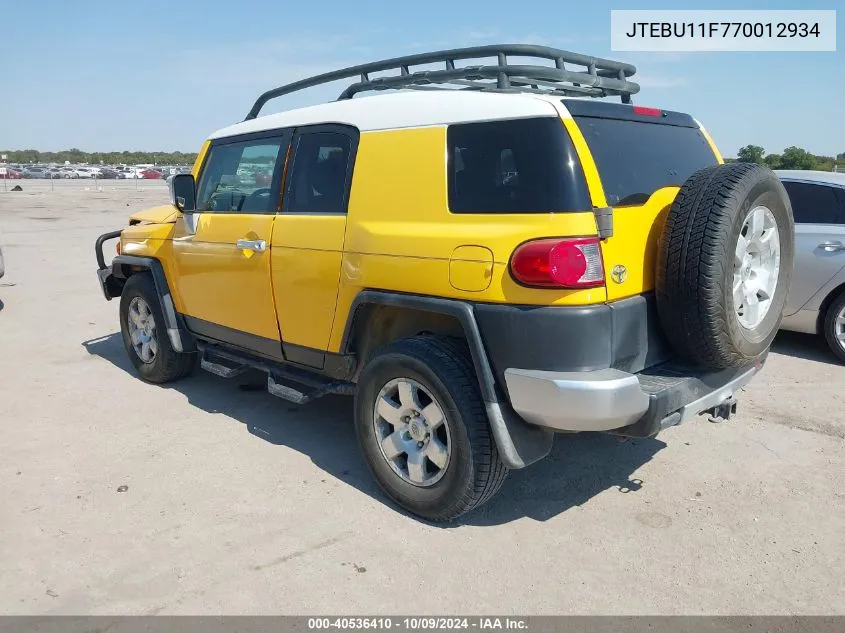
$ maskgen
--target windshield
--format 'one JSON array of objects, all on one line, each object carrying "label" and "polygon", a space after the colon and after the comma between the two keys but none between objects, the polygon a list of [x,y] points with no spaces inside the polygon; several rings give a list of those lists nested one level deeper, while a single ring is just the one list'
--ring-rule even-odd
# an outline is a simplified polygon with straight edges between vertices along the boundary
[{"label": "windshield", "polygon": [[576,120],[594,158],[601,178],[608,204],[612,206],[625,206],[642,204],[658,189],[668,186],[679,186],[698,169],[718,163],[716,156],[699,128],[638,121],[582,116],[575,116]]}]

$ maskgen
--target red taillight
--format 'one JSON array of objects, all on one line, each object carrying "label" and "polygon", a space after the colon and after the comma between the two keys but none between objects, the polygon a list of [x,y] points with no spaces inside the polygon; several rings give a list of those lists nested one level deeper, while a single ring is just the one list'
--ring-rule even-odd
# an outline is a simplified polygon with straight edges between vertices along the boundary
[{"label": "red taillight", "polygon": [[512,255],[510,266],[513,277],[521,283],[530,286],[569,288],[587,288],[603,286],[605,279],[599,239],[595,236],[586,238],[552,239],[545,239],[528,242],[518,247]]},{"label": "red taillight", "polygon": [[632,111],[636,114],[648,116],[661,116],[662,112],[660,109],[656,108],[640,106],[634,106]]},{"label": "red taillight", "polygon": [[117,255],[120,255],[121,253],[121,244],[119,240],[118,240],[115,247]]}]

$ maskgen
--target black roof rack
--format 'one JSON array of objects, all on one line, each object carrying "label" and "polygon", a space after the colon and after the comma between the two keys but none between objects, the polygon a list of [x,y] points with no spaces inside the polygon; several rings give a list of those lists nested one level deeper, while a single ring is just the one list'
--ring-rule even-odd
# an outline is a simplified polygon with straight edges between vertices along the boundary
[{"label": "black roof rack", "polygon": [[[631,103],[631,96],[639,91],[639,85],[628,80],[637,71],[633,65],[542,46],[521,44],[506,44],[470,47],[404,56],[350,67],[318,75],[282,86],[266,92],[257,99],[245,120],[255,119],[265,104],[272,99],[314,86],[354,77],[360,78],[341,93],[337,100],[351,99],[356,93],[372,90],[401,89],[442,89],[444,85],[456,85],[471,90],[506,92],[531,92],[563,96],[582,96],[595,97],[620,96],[623,103]],[[508,55],[553,60],[555,66],[531,64],[521,65],[509,64]],[[497,64],[456,67],[454,61],[495,56]],[[412,72],[411,66],[443,62],[444,69]],[[370,73],[399,69],[399,75],[370,78]],[[566,68],[566,63],[581,67],[574,70]]]}]

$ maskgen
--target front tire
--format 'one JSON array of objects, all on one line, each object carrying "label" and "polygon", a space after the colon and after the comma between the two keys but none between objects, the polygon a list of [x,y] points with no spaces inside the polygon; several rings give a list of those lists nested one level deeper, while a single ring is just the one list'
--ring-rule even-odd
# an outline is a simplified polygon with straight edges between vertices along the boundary
[{"label": "front tire", "polygon": [[842,292],[828,307],[825,316],[823,328],[825,337],[830,348],[840,361],[845,363],[845,292]]},{"label": "front tire", "polygon": [[395,342],[380,350],[366,364],[359,379],[355,400],[355,423],[358,440],[369,468],[383,491],[399,505],[417,516],[434,521],[450,521],[478,507],[490,499],[502,486],[508,471],[501,460],[491,431],[473,367],[465,346],[440,337],[420,336]]},{"label": "front tire", "polygon": [[180,353],[173,349],[168,336],[159,298],[154,283],[148,274],[140,273],[130,276],[121,292],[120,311],[121,332],[125,349],[133,365],[143,380],[157,384],[167,383],[189,375],[194,370],[197,358],[195,353]]}]

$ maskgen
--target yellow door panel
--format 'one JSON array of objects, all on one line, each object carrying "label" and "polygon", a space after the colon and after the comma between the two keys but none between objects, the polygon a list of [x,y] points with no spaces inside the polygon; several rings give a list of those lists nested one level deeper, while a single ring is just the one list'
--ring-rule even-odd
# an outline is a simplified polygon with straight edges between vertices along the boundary
[{"label": "yellow door panel", "polygon": [[285,343],[326,351],[328,345],[335,312],[346,222],[346,215],[282,215],[277,216],[273,233],[271,264],[274,296],[279,325]]},{"label": "yellow door panel", "polygon": [[[266,214],[242,214],[200,213],[198,218],[196,234],[190,234],[181,218],[176,223],[173,242],[176,288],[184,314],[212,323],[267,339],[279,340],[270,274],[270,252],[274,215]],[[264,252],[237,247],[238,240],[265,241],[267,246]]]}]

